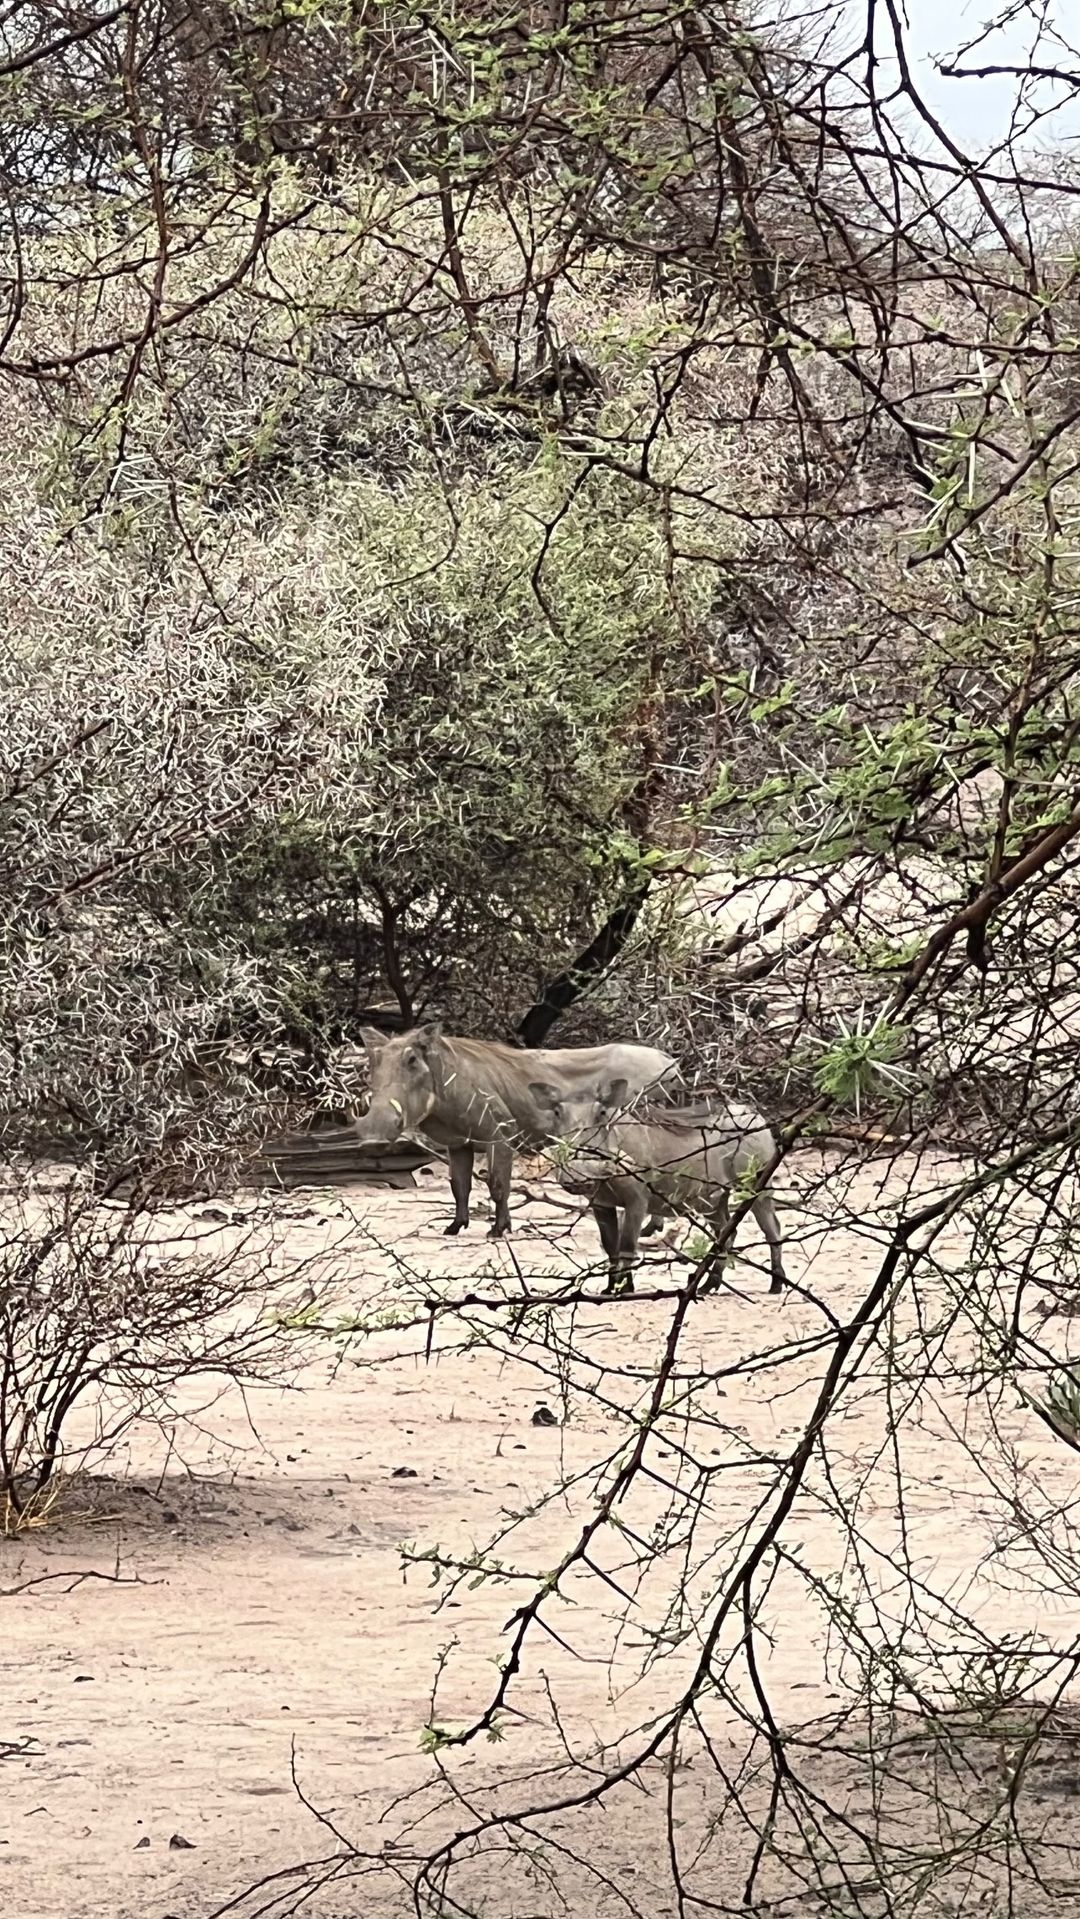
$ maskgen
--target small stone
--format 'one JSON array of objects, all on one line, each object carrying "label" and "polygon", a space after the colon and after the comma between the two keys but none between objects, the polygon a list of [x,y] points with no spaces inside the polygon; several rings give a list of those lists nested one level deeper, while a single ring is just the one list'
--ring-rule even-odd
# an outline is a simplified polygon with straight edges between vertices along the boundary
[{"label": "small stone", "polygon": [[559,1424],[557,1417],[548,1406],[542,1404],[537,1407],[532,1416],[531,1424],[538,1427],[553,1427]]},{"label": "small stone", "polygon": [[144,1836],[137,1841],[134,1849],[136,1850],[149,1848],[151,1843],[149,1836]]},{"label": "small stone", "polygon": [[406,1466],[400,1466],[394,1469],[391,1476],[395,1478],[417,1478],[418,1474],[416,1470]]},{"label": "small stone", "polygon": [[188,1850],[195,1849],[194,1844],[181,1835],[177,1834],[173,1834],[170,1838],[169,1843],[169,1848],[173,1850]]}]

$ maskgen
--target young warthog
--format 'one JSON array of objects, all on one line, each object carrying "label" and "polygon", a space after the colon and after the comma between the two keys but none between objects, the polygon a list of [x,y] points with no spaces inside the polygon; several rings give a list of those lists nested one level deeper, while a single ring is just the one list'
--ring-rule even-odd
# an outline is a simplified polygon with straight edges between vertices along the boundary
[{"label": "young warthog", "polygon": [[[618,1076],[604,1083],[595,1098],[561,1098],[554,1083],[534,1083],[536,1101],[549,1105],[551,1131],[565,1143],[566,1155],[557,1174],[565,1189],[589,1197],[609,1266],[608,1291],[633,1291],[631,1272],[646,1215],[664,1216],[683,1210],[704,1218],[719,1238],[729,1220],[728,1194],[744,1184],[749,1192],[755,1170],[771,1163],[777,1148],[768,1124],[753,1109],[714,1097],[685,1108],[650,1109],[643,1101],[640,1115],[626,1109],[634,1094],[626,1079]],[[780,1291],[786,1282],[778,1221],[771,1197],[761,1190],[750,1205],[768,1243],[772,1294]]]},{"label": "young warthog", "polygon": [[[632,1093],[679,1084],[679,1070],[673,1058],[657,1049],[621,1043],[584,1049],[520,1050],[499,1043],[444,1036],[440,1026],[431,1024],[391,1038],[371,1028],[360,1029],[370,1064],[371,1098],[368,1112],[354,1124],[361,1143],[384,1149],[404,1137],[419,1137],[447,1151],[456,1213],[446,1232],[453,1234],[467,1227],[475,1150],[487,1150],[490,1188],[495,1211],[489,1236],[498,1237],[511,1229],[508,1203],[514,1148],[540,1148],[552,1139],[553,1108],[547,1095],[594,1104],[599,1087],[614,1075]],[[531,1087],[542,1074],[546,1096],[538,1103]]]}]

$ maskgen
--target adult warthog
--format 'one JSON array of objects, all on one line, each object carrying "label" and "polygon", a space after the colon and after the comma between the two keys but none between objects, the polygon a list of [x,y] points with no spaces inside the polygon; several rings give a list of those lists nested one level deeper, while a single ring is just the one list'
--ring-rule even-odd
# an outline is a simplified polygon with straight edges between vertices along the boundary
[{"label": "adult warthog", "polygon": [[[609,1266],[608,1291],[633,1291],[631,1272],[646,1216],[657,1218],[683,1212],[703,1219],[719,1239],[729,1224],[729,1194],[736,1188],[745,1193],[768,1244],[772,1294],[786,1284],[779,1225],[772,1200],[767,1190],[754,1191],[754,1175],[772,1164],[777,1145],[765,1120],[751,1108],[713,1096],[691,1106],[627,1110],[635,1091],[623,1076],[614,1076],[591,1097],[566,1097],[553,1082],[532,1087],[538,1103],[548,1103],[550,1131],[565,1144],[557,1175],[566,1190],[589,1197]],[[710,1290],[718,1281],[715,1275],[702,1290]]]},{"label": "adult warthog", "polygon": [[[355,1123],[358,1140],[373,1148],[386,1148],[405,1137],[417,1137],[447,1151],[456,1214],[446,1231],[454,1235],[468,1226],[474,1155],[479,1148],[487,1152],[494,1215],[489,1236],[498,1237],[510,1230],[509,1193],[514,1149],[538,1149],[551,1141],[552,1106],[549,1095],[594,1104],[600,1086],[615,1078],[632,1094],[679,1084],[677,1062],[659,1049],[620,1043],[590,1048],[521,1050],[500,1043],[445,1036],[440,1025],[427,1025],[391,1038],[371,1028],[360,1029],[370,1066],[371,1096],[368,1112]],[[542,1079],[544,1098],[537,1100],[533,1087]]]}]

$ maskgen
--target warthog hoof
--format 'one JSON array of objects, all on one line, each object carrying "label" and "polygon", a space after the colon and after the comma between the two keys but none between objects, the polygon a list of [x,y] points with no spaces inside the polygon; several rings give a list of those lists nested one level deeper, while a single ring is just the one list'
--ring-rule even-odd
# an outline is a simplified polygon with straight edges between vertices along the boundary
[{"label": "warthog hoof", "polygon": [[635,1290],[632,1276],[628,1274],[622,1274],[610,1279],[605,1290],[607,1296],[617,1297],[633,1295]]},{"label": "warthog hoof", "polygon": [[452,1236],[456,1235],[467,1228],[469,1222],[466,1220],[460,1220],[456,1219],[444,1228],[444,1236]]},{"label": "warthog hoof", "polygon": [[495,1222],[489,1229],[487,1236],[490,1239],[496,1239],[504,1236],[511,1231],[511,1226],[509,1220],[503,1223]]}]

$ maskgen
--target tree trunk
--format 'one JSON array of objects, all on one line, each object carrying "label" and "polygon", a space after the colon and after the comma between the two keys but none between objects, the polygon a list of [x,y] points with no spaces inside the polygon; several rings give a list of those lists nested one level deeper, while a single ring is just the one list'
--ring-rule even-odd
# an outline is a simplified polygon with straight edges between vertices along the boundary
[{"label": "tree trunk", "polygon": [[[525,1048],[540,1048],[558,1019],[578,999],[587,985],[605,972],[619,956],[636,923],[650,890],[653,876],[647,872],[640,877],[621,905],[611,914],[573,965],[550,983],[516,1028],[516,1038]],[[661,746],[662,704],[659,694],[661,663],[659,652],[652,652],[646,687],[634,719],[639,758],[639,776],[622,809],[622,823],[643,852],[649,843],[653,815],[663,787]]]},{"label": "tree trunk", "polygon": [[399,923],[408,906],[408,901],[393,902],[379,880],[373,874],[368,881],[380,907],[384,969],[387,983],[397,1001],[405,1028],[411,1027],[415,1022],[415,1013],[402,968],[397,936]]},{"label": "tree trunk", "polygon": [[647,877],[631,896],[610,915],[591,942],[570,967],[548,984],[539,1000],[529,1009],[516,1030],[516,1037],[525,1048],[541,1047],[551,1029],[564,1012],[577,1000],[588,983],[602,974],[618,957],[637,920],[648,893],[651,882]]}]

